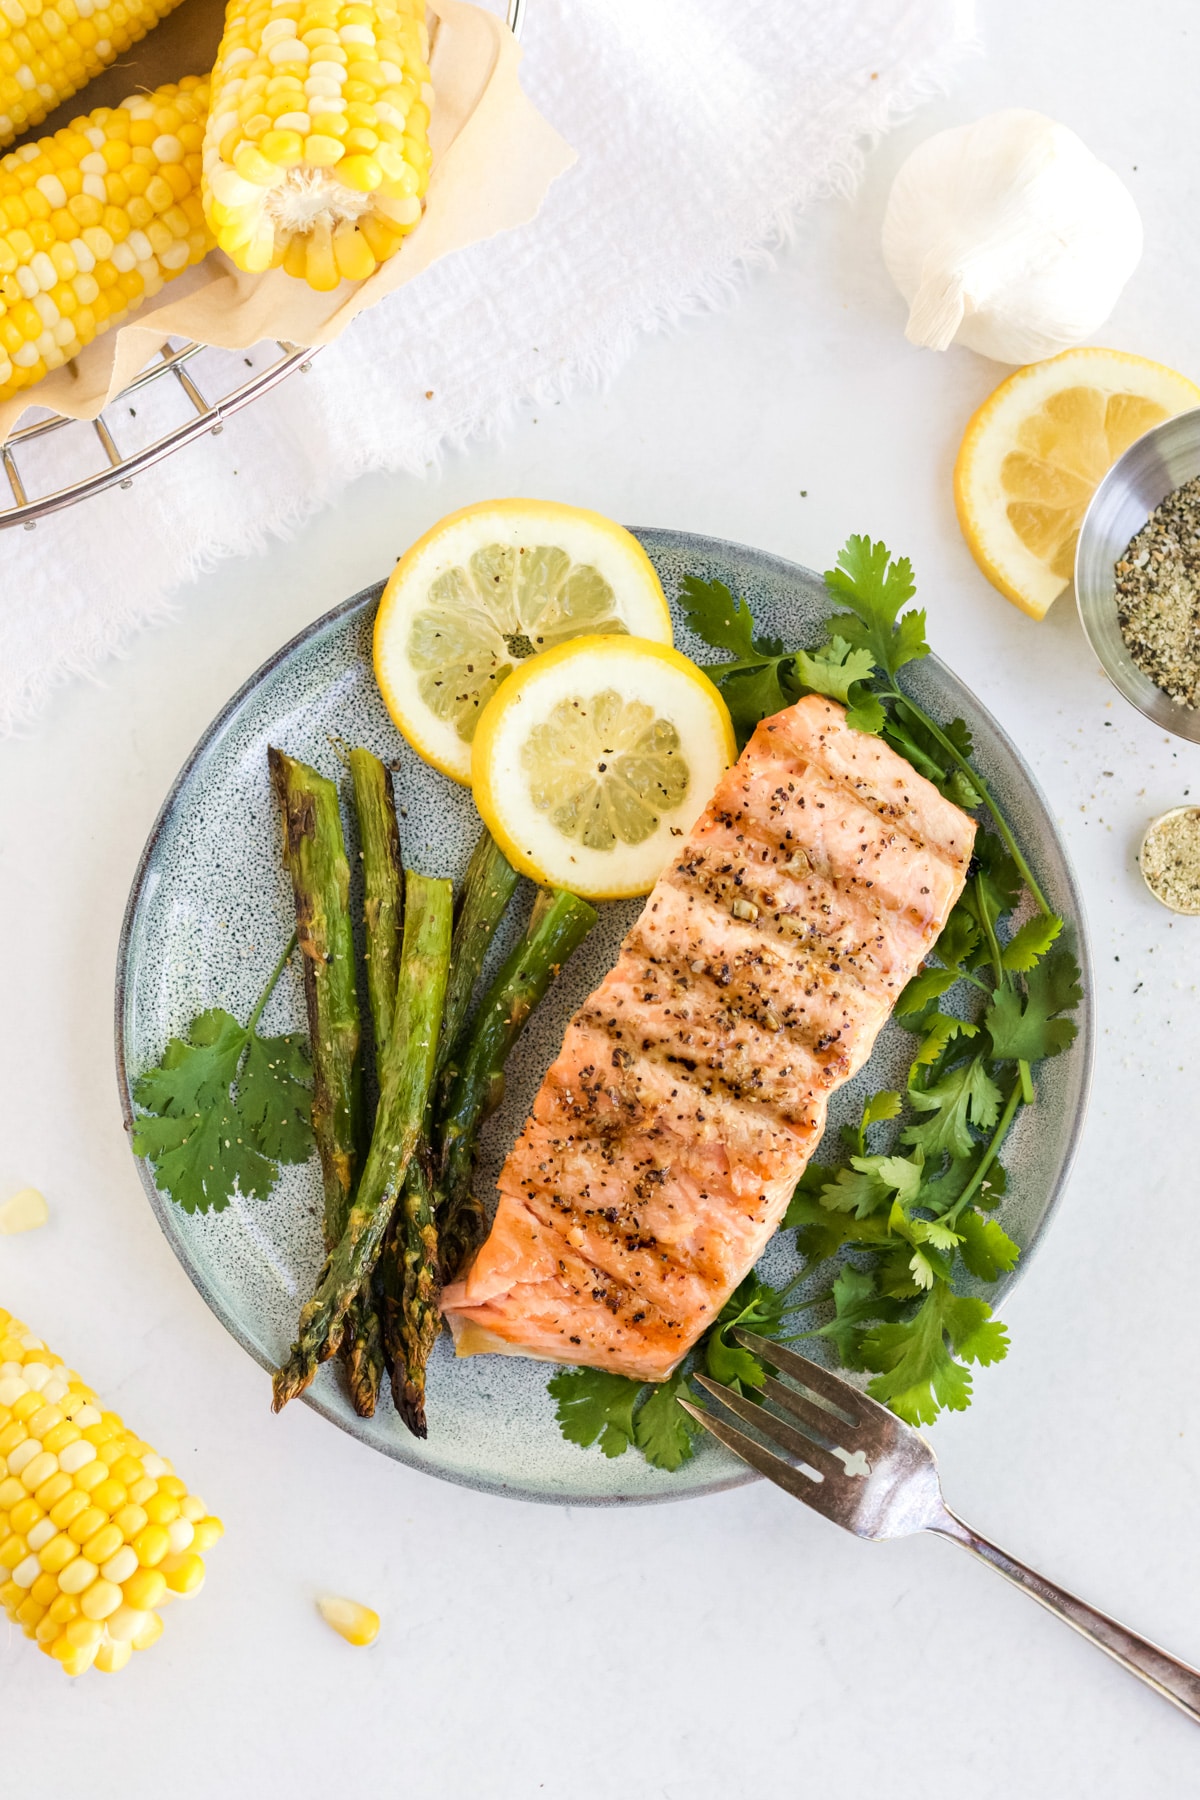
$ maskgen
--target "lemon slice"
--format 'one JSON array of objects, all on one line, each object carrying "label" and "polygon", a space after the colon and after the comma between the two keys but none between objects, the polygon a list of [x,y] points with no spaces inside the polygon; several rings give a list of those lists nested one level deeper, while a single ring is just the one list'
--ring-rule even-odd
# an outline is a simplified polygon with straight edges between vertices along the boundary
[{"label": "lemon slice", "polygon": [[669,646],[635,637],[588,636],[529,660],[496,692],[479,721],[471,754],[475,801],[491,833],[514,866],[534,878],[597,900],[646,894],[701,814],[722,772],[736,757],[736,741],[727,708],[716,688],[693,662]]},{"label": "lemon slice", "polygon": [[511,499],[475,504],[441,520],[404,555],[389,580],[378,611],[374,637],[375,674],[386,706],[403,735],[424,759],[461,783],[471,780],[471,745],[482,710],[499,687],[527,658],[584,634],[629,634],[671,644],[671,617],[660,583],[641,545],[627,530],[598,514],[554,502]]},{"label": "lemon slice", "polygon": [[955,466],[954,493],[960,525],[977,563],[993,585],[1030,616],[1040,619],[1071,580],[1079,527],[1092,494],[1107,470],[1133,441],[1161,420],[1200,405],[1200,387],[1169,368],[1123,352],[1082,346],[1021,369],[1003,382],[973,416],[965,433]]}]

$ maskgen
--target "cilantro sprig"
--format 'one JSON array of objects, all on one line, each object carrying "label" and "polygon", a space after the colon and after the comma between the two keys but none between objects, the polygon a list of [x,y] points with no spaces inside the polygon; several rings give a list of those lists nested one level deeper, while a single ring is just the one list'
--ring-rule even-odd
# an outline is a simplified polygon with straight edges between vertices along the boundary
[{"label": "cilantro sprig", "polygon": [[865,537],[851,537],[824,579],[835,604],[823,642],[802,649],[756,634],[750,607],[721,583],[685,576],[681,597],[692,631],[726,658],[705,667],[724,695],[743,744],[761,720],[812,691],[841,702],[853,728],[880,735],[955,804],[984,814],[966,886],[924,968],[908,983],[896,1006],[896,1020],[916,1038],[904,1089],[869,1096],[856,1124],[841,1128],[842,1163],[808,1166],[783,1220],[804,1260],[801,1277],[838,1258],[829,1288],[810,1305],[822,1322],[782,1335],[802,1304],[752,1274],[671,1381],[657,1388],[595,1370],[563,1371],[550,1382],[565,1435],[615,1455],[634,1445],[661,1467],[673,1468],[692,1454],[692,1421],[675,1402],[698,1366],[752,1395],[761,1382],[761,1364],[729,1339],[741,1306],[774,1307],[771,1326],[753,1328],[780,1341],[821,1340],[845,1368],[868,1375],[868,1391],[912,1424],[930,1424],[943,1409],[960,1410],[971,1402],[973,1368],[1003,1359],[1009,1339],[985,1298],[960,1291],[964,1282],[991,1285],[1014,1268],[1020,1249],[992,1215],[1006,1189],[1001,1149],[1020,1109],[1035,1102],[1034,1068],[1069,1048],[1078,1030],[1070,1015],[1081,999],[1080,972],[1061,917],[1052,910],[985,779],[974,765],[971,733],[961,718],[940,724],[899,685],[900,671],[929,653],[924,612],[907,606],[915,591],[910,563]]},{"label": "cilantro sprig", "polygon": [[279,1165],[303,1162],[311,1152],[311,1076],[306,1033],[261,1037],[257,1029],[263,1010],[294,949],[294,936],[276,965],[244,1026],[223,1008],[208,1009],[193,1020],[184,1036],[170,1039],[159,1064],[136,1079],[132,1095],[140,1110],[133,1121],[133,1149],[151,1162],[156,1185],[188,1213],[222,1211],[237,1190],[245,1198],[265,1199],[278,1176]]}]

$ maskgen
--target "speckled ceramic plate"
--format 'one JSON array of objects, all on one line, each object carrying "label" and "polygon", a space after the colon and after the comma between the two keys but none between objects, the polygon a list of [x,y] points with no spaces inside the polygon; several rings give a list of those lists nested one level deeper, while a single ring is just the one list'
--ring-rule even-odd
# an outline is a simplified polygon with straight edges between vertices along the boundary
[{"label": "speckled ceramic plate", "polygon": [[[200,1010],[219,1004],[244,1018],[291,928],[291,891],[280,868],[275,808],[268,788],[266,749],[271,742],[337,776],[334,738],[365,744],[398,766],[396,785],[406,859],[429,874],[460,876],[478,827],[470,795],[423,764],[401,740],[382,706],[371,672],[370,634],[380,587],[347,601],[288,644],[245,685],[211,726],[175,783],[152,832],[132,887],[119,954],[116,1019],[119,1082],[127,1122],[131,1118],[130,1084]],[[568,1444],[558,1433],[543,1363],[490,1356],[456,1362],[444,1337],[430,1366],[429,1440],[420,1444],[405,1432],[386,1397],[373,1421],[356,1418],[335,1365],[325,1365],[306,1399],[326,1417],[388,1455],[451,1480],[532,1499],[577,1503],[650,1501],[713,1492],[751,1478],[743,1466],[709,1441],[674,1475],[658,1471],[631,1452],[615,1460]],[[290,1342],[299,1305],[311,1290],[320,1255],[320,1190],[315,1162],[286,1170],[268,1202],[235,1201],[219,1215],[187,1216],[156,1189],[146,1164],[138,1164],[150,1203],[185,1269],[214,1312],[265,1370],[281,1360]],[[1086,997],[1075,1046],[1042,1070],[1039,1106],[1022,1114],[1006,1146],[1009,1191],[1001,1217],[1028,1257],[1065,1182],[1084,1113],[1093,1033]],[[1084,925],[1076,886],[1044,801],[1018,753],[983,706],[932,656],[913,670],[913,694],[939,717],[964,716],[973,731],[978,758],[1052,902],[1071,922],[1087,976]],[[807,570],[741,546],[649,529],[639,533],[672,598],[685,571],[722,579],[749,599],[761,629],[808,642],[829,609],[822,581]],[[482,1177],[487,1191],[557,1048],[568,1016],[611,964],[639,902],[604,905],[599,926],[536,1016],[511,1061],[506,1103],[485,1130]],[[829,1131],[857,1111],[863,1090],[899,1080],[912,1037],[889,1025],[863,1075],[835,1097]],[[264,1024],[269,1031],[303,1027],[300,977],[291,970],[274,993]],[[771,1245],[764,1265],[775,1279],[795,1265],[790,1236]],[[680,627],[680,648],[699,650]],[[813,1280],[813,1293],[827,1286],[828,1273]]]}]

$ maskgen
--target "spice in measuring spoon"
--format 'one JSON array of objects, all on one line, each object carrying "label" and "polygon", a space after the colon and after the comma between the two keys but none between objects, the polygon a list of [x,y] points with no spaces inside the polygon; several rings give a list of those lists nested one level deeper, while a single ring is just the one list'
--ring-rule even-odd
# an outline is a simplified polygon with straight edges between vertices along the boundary
[{"label": "spice in measuring spoon", "polygon": [[1119,627],[1133,661],[1168,697],[1189,708],[1200,708],[1200,480],[1198,476],[1167,495],[1129,544],[1114,568]]},{"label": "spice in measuring spoon", "polygon": [[1171,910],[1186,914],[1200,914],[1200,807],[1179,807],[1167,812],[1152,822],[1144,837],[1139,854],[1141,872],[1152,894]]}]

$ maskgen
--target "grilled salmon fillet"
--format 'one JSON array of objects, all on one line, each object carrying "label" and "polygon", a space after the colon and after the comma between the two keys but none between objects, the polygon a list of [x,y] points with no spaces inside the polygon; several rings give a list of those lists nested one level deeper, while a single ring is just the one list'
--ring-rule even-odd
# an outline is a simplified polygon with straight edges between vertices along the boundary
[{"label": "grilled salmon fillet", "polygon": [[849,729],[842,706],[813,695],[760,724],[738,762],[726,773],[686,845],[661,876],[614,967],[576,1015],[499,1179],[499,1206],[490,1234],[464,1280],[446,1289],[443,1304],[461,1354],[492,1350],[593,1366],[654,1381],[668,1376],[758,1260],[823,1132],[829,1094],[861,1068],[899,995],[933,944],[965,883],[976,824],[878,738]]}]

